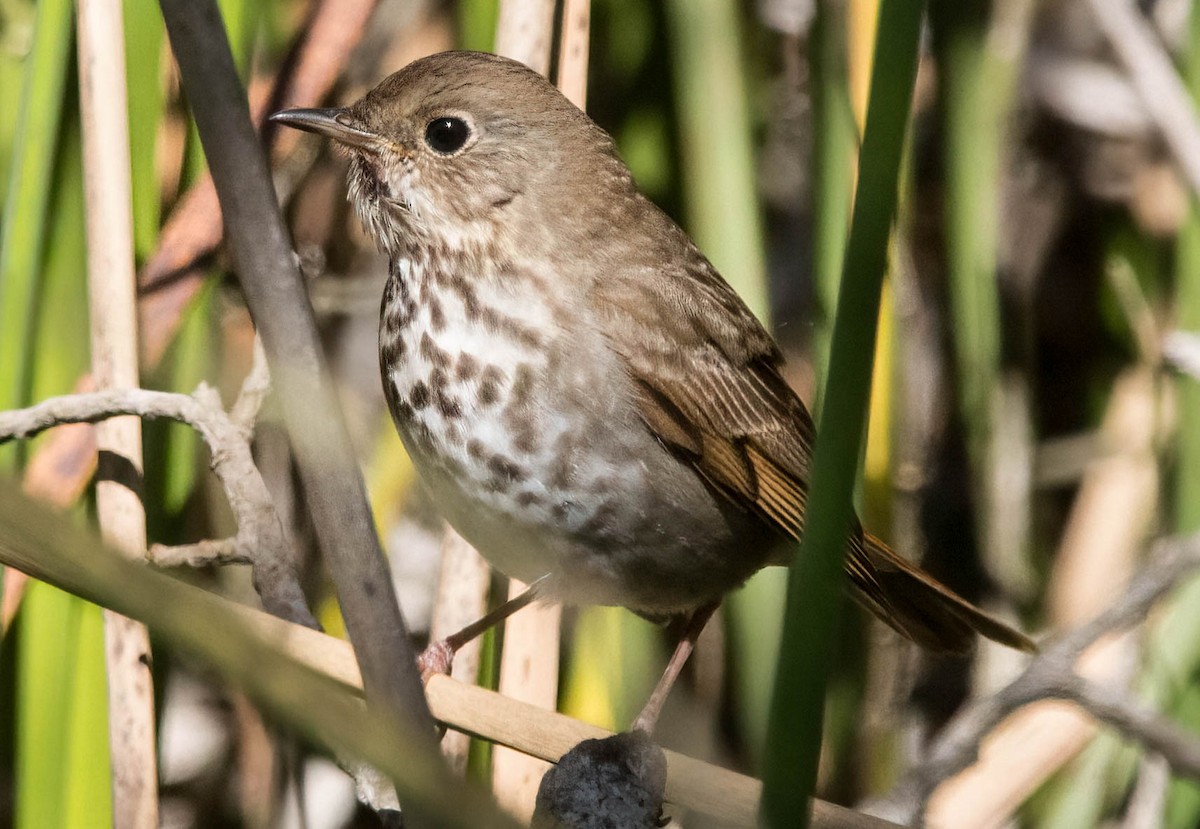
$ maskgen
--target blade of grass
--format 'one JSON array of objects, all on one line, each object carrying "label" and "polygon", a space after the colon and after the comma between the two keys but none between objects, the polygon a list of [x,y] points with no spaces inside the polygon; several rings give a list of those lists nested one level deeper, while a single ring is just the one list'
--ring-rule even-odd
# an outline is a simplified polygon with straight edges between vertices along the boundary
[{"label": "blade of grass", "polygon": [[80,600],[47,585],[35,582],[30,585],[17,625],[19,654],[16,681],[16,783],[15,826],[19,829],[65,826],[65,793],[68,787],[66,757],[71,741],[69,713],[71,692],[72,666],[76,664],[78,641],[76,633],[77,619],[83,605]]},{"label": "blade of grass", "polygon": [[978,541],[991,571],[1011,585],[1027,580],[1029,491],[1013,485],[1013,468],[1029,467],[1032,448],[1010,429],[999,431],[997,420],[1005,410],[1021,412],[1021,400],[1028,395],[1018,374],[1002,378],[1001,299],[997,272],[1001,218],[1001,166],[1009,133],[1006,127],[1033,4],[1018,0],[1001,5],[982,0],[965,0],[957,3],[937,3],[932,19],[939,62],[945,142],[946,199],[945,224],[947,270],[960,417],[964,428],[978,514]]},{"label": "blade of grass", "polygon": [[[99,608],[43,585],[34,585],[31,595],[40,595],[22,612],[21,628],[46,626],[53,641],[47,646],[21,638],[19,681],[39,691],[21,694],[15,714],[18,739],[18,767],[33,777],[18,785],[22,826],[90,827],[110,825],[111,804],[106,686]],[[49,186],[48,226],[29,355],[31,397],[37,399],[70,391],[75,380],[88,366],[88,310],[86,298],[82,155],[79,114],[73,90],[68,90],[54,171]],[[34,647],[49,647],[49,653],[33,654]]]},{"label": "blade of grass", "polygon": [[[91,623],[100,618],[99,608],[43,585],[35,585],[31,595],[38,595],[22,613],[18,681],[24,689],[14,712],[18,737],[18,826],[108,826],[111,804],[102,638]],[[88,365],[88,338],[80,123],[73,92],[67,95],[55,166],[49,186],[47,242],[41,265],[28,361],[32,397],[37,398],[70,391],[72,383]],[[47,628],[51,644],[22,632],[28,627]],[[92,811],[86,818],[81,805]]]},{"label": "blade of grass", "polygon": [[757,202],[750,116],[742,64],[740,5],[732,0],[668,0],[666,7],[673,62],[672,74],[678,110],[687,229],[722,275],[763,322],[768,320],[768,301],[760,213]]},{"label": "blade of grass", "polygon": [[[1142,681],[1144,692],[1157,704],[1181,719],[1181,727],[1195,729],[1200,709],[1188,687],[1193,687],[1200,662],[1200,580],[1194,580],[1179,591],[1152,634],[1147,668]],[[1176,531],[1191,532],[1200,527],[1200,383],[1185,376],[1177,381],[1178,430],[1174,477],[1174,523]],[[1180,331],[1200,332],[1200,206],[1193,194],[1187,219],[1177,239],[1175,269],[1175,313]],[[1193,100],[1200,101],[1200,7],[1192,5],[1188,30],[1188,40],[1182,59],[1182,73]],[[1180,784],[1169,788],[1165,810],[1169,826],[1180,826],[1200,814],[1191,786]]]},{"label": "blade of grass", "polygon": [[829,344],[850,223],[858,135],[850,98],[847,54],[845,9],[841,3],[818,3],[810,41],[809,64],[812,78],[813,140],[812,174],[813,178],[813,276],[819,313],[814,345],[814,363],[823,377],[828,364]]},{"label": "blade of grass", "polygon": [[20,102],[25,67],[29,57],[36,5],[32,0],[9,0],[0,4],[0,103],[0,141],[0,192],[6,192],[14,141],[18,123],[17,114]]},{"label": "blade of grass", "polygon": [[461,48],[476,51],[491,51],[494,45],[496,28],[498,20],[498,0],[461,0],[456,4],[458,12],[458,37]]},{"label": "blade of grass", "polygon": [[124,0],[124,33],[126,45],[126,73],[127,81],[135,254],[138,261],[143,261],[156,247],[160,221],[160,189],[157,164],[157,141],[165,106],[161,61],[164,32],[162,20],[154,0]]},{"label": "blade of grass", "polygon": [[855,205],[831,348],[830,371],[820,421],[823,425],[815,449],[812,486],[805,532],[789,572],[786,619],[774,687],[764,777],[763,816],[768,826],[807,826],[820,752],[824,694],[830,659],[829,646],[839,613],[845,583],[842,571],[845,543],[852,516],[851,500],[865,424],[881,288],[887,265],[889,237],[896,208],[899,173],[915,77],[924,3],[907,0],[883,0],[878,31],[885,34],[877,39]]},{"label": "blade of grass", "polygon": [[71,635],[76,642],[72,679],[68,689],[69,740],[66,752],[60,761],[64,766],[66,786],[63,792],[63,826],[69,829],[92,829],[112,825],[113,779],[109,748],[109,717],[106,703],[107,674],[104,653],[104,612],[97,606],[71,595],[70,601],[79,607],[74,617],[76,623]]},{"label": "blade of grass", "polygon": [[[72,0],[44,0],[37,5],[32,48],[25,67],[7,191],[0,226],[0,410],[27,404],[31,372],[30,358],[40,266],[46,230],[48,200],[51,189],[45,185],[51,179],[63,107],[65,81],[70,58]],[[19,448],[0,447],[0,470],[12,470],[22,455]]]}]

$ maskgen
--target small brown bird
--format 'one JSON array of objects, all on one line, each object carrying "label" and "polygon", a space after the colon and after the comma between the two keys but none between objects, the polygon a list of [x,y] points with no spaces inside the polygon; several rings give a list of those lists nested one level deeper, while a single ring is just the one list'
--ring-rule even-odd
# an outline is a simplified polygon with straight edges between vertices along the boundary
[{"label": "small brown bird", "polygon": [[[544,78],[520,63],[490,54],[447,51],[415,62],[391,76],[349,108],[285,110],[274,121],[329,136],[350,154],[349,197],[362,223],[391,261],[381,314],[379,350],[384,389],[397,429],[430,492],[452,525],[500,571],[533,585],[527,594],[451,640],[442,658],[481,628],[534,599],[623,606],[650,618],[688,616],[691,621],[666,677],[635,725],[648,728],[705,621],[724,595],[767,564],[786,564],[803,529],[814,429],[809,413],[781,376],[782,355],[771,337],[680,228],[638,191],[611,138]],[[1032,649],[1028,639],[957,596],[856,526],[848,535],[847,572],[858,599],[897,631],[930,649],[960,653],[971,649],[975,632],[1017,648]]]}]

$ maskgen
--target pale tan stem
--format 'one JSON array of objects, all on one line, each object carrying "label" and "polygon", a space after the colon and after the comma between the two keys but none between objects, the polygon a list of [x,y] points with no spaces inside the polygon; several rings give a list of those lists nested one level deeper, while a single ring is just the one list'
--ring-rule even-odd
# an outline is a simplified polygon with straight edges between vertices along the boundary
[{"label": "pale tan stem", "polygon": [[[83,133],[89,292],[93,375],[98,389],[138,386],[139,378],[130,163],[121,0],[78,0],[78,50]],[[158,824],[157,775],[154,703],[148,634],[144,626],[112,612],[105,612],[105,644],[108,678],[113,824],[124,829],[154,829]],[[146,548],[145,514],[140,498],[142,456],[140,420],[124,416],[97,425],[97,442],[101,459],[97,488],[97,508],[104,538],[131,557],[142,558]]]},{"label": "pale tan stem", "polygon": [[590,19],[590,0],[564,0],[560,42],[557,86],[569,100],[582,110],[586,110],[586,100],[589,54]]},{"label": "pale tan stem", "polygon": [[[612,733],[569,717],[437,674],[426,683],[426,695],[435,718],[449,728],[468,733],[549,763],[556,761],[583,740],[607,737]],[[754,779],[669,750],[665,752],[668,761],[667,802],[715,818],[720,825],[755,827],[762,783]],[[343,641],[240,606],[235,611],[254,625],[266,639],[298,660],[355,689],[361,689],[361,679],[349,644]],[[896,825],[819,800],[814,801],[813,829],[886,829]]]},{"label": "pale tan stem", "polygon": [[550,67],[551,50],[555,4],[554,0],[501,0],[495,44],[495,49],[498,54],[523,62],[542,75],[547,75]]},{"label": "pale tan stem", "polygon": [[[549,711],[557,709],[561,609],[560,605],[535,605],[513,615],[506,622],[499,681],[499,692],[504,696]],[[493,752],[493,789],[500,805],[520,820],[527,821],[532,817],[536,796],[542,777],[549,766],[545,761],[503,747]],[[523,583],[514,580],[510,582],[509,599],[516,599],[528,589]]]}]

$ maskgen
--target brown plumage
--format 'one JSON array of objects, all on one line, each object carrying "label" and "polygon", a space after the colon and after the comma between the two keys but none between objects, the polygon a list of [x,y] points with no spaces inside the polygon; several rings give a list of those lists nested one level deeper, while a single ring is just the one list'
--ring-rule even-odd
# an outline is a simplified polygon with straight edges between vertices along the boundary
[{"label": "brown plumage", "polygon": [[[815,429],[809,413],[779,373],[783,358],[772,338],[677,225],[640,194],[607,135],[539,76],[516,62],[477,53],[441,53],[409,65],[347,109],[292,111],[275,116],[284,123],[328,135],[349,149],[351,201],[392,265],[381,318],[381,368],[395,423],[426,484],[451,523],[503,572],[536,585],[537,598],[622,605],[648,616],[691,614],[698,626],[718,600],[764,565],[786,563],[802,530]],[[957,596],[858,528],[848,538],[847,573],[861,602],[904,635],[932,649],[963,653],[972,645],[972,631],[1026,650],[1030,641]]]}]

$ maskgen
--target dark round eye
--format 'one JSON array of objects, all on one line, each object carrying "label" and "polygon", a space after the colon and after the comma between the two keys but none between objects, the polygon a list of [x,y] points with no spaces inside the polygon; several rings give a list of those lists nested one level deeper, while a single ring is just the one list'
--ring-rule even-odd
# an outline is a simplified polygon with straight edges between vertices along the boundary
[{"label": "dark round eye", "polygon": [[441,117],[433,120],[428,124],[425,135],[427,144],[435,151],[444,154],[451,154],[462,148],[470,136],[470,129],[463,119],[455,117]]}]

